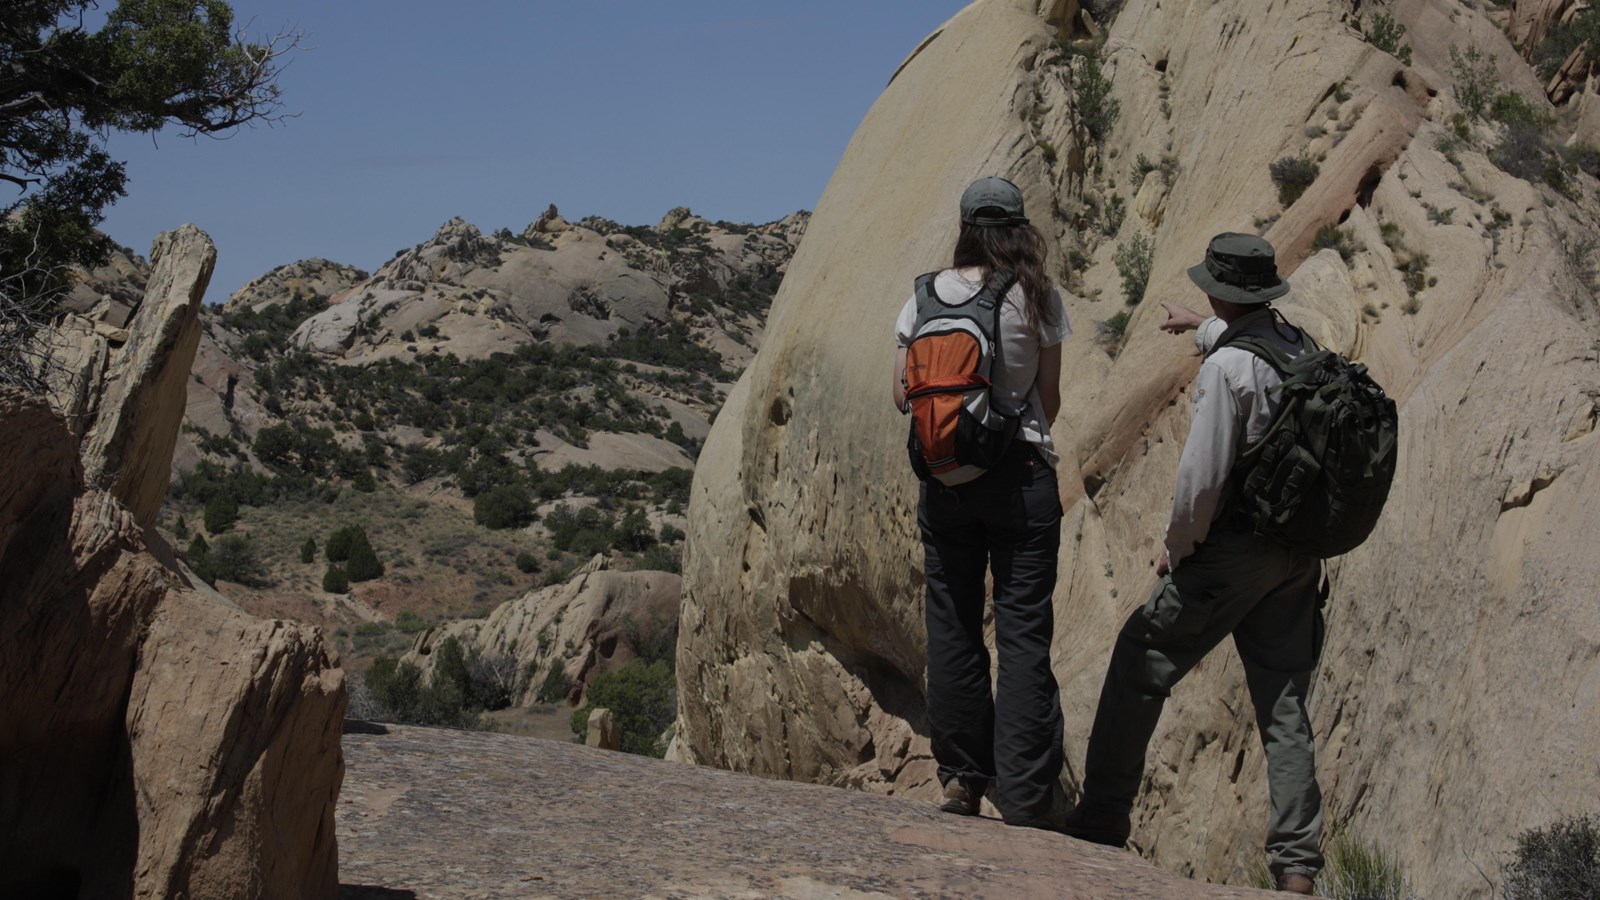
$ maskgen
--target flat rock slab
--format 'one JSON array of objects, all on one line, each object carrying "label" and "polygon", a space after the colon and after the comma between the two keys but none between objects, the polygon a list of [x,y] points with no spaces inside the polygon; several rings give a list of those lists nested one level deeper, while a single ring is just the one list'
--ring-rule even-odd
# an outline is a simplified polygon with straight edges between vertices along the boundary
[{"label": "flat rock slab", "polygon": [[1198,883],[1158,870],[1127,852],[1086,844],[1056,834],[1006,826],[994,819],[952,817],[920,802],[814,785],[776,781],[521,736],[349,722],[344,740],[347,770],[337,812],[342,900],[603,896],[660,898],[1071,897],[1208,898],[1275,896],[1254,890]]}]

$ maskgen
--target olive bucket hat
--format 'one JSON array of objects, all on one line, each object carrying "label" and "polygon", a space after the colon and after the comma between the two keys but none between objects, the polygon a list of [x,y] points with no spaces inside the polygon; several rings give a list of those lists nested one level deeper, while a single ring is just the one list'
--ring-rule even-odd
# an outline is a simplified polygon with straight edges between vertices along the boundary
[{"label": "olive bucket hat", "polygon": [[1000,177],[991,176],[976,180],[964,191],[960,203],[961,221],[968,225],[999,227],[1024,224],[1028,221],[1024,214],[1023,197],[1019,188],[1008,180]]},{"label": "olive bucket hat", "polygon": [[1203,262],[1187,270],[1190,279],[1209,296],[1240,305],[1260,305],[1289,293],[1289,285],[1279,276],[1275,262],[1275,252],[1270,243],[1258,236],[1240,233],[1223,233],[1215,236],[1210,242]]}]

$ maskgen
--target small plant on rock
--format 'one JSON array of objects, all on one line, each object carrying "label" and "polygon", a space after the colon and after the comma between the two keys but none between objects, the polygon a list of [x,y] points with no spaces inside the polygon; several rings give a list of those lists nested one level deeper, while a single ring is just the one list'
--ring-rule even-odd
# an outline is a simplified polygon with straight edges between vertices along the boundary
[{"label": "small plant on rock", "polygon": [[1354,257],[1355,249],[1354,243],[1349,233],[1334,223],[1329,223],[1321,227],[1314,237],[1312,244],[1313,250],[1334,249],[1347,264]]},{"label": "small plant on rock", "polygon": [[1402,42],[1407,30],[1405,26],[1396,22],[1393,17],[1381,12],[1374,15],[1366,25],[1366,35],[1368,42],[1378,49],[1395,57],[1407,66],[1411,66],[1413,61],[1411,46]]},{"label": "small plant on rock", "polygon": [[1269,165],[1269,173],[1278,190],[1279,202],[1286,207],[1292,205],[1316,179],[1320,171],[1319,163],[1304,154],[1297,156],[1285,156]]},{"label": "small plant on rock", "polygon": [[1125,301],[1130,306],[1137,305],[1144,298],[1153,265],[1153,242],[1140,231],[1127,242],[1118,245],[1114,255],[1114,262],[1121,278]]}]

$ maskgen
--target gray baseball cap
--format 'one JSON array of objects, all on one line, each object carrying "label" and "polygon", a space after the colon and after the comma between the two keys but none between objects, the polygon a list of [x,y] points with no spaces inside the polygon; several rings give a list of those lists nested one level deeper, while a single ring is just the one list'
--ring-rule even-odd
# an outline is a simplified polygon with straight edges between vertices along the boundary
[{"label": "gray baseball cap", "polygon": [[1190,279],[1209,296],[1240,305],[1261,305],[1289,293],[1289,285],[1280,277],[1275,264],[1275,250],[1269,242],[1255,235],[1239,233],[1223,233],[1215,236],[1210,242],[1203,262],[1186,270]]},{"label": "gray baseball cap", "polygon": [[968,225],[997,227],[1024,224],[1029,221],[1024,214],[1023,196],[1020,190],[1009,180],[995,176],[977,179],[963,193],[960,204],[961,221]]}]

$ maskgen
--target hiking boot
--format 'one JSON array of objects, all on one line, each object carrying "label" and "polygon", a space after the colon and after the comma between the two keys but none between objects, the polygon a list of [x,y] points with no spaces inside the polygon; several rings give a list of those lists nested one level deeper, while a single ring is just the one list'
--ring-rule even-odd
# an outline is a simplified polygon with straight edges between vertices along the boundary
[{"label": "hiking boot", "polygon": [[950,779],[944,786],[944,801],[939,807],[942,812],[965,816],[976,816],[979,812],[982,798],[986,785],[978,781],[957,776]]},{"label": "hiking boot", "polygon": [[1059,816],[1054,817],[1046,815],[1019,818],[1003,819],[1006,826],[1032,828],[1060,833],[1063,829],[1063,823]]},{"label": "hiking boot", "polygon": [[1131,824],[1128,816],[1097,813],[1080,805],[1069,812],[1060,827],[1061,831],[1069,836],[1089,842],[1120,848],[1125,846],[1131,831]]},{"label": "hiking boot", "polygon": [[1313,878],[1295,871],[1278,875],[1276,882],[1278,891],[1304,895],[1313,895]]}]

